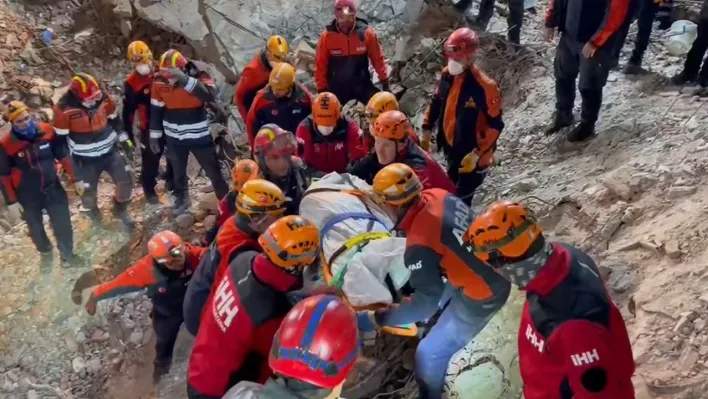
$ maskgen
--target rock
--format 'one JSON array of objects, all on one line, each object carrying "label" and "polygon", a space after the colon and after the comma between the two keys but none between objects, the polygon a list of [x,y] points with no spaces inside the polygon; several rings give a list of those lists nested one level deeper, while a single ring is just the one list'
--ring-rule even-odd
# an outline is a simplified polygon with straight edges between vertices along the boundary
[{"label": "rock", "polygon": [[699,353],[694,349],[688,346],[682,353],[678,361],[677,371],[682,372],[689,372],[697,362],[699,357]]},{"label": "rock", "polygon": [[56,105],[64,94],[69,90],[70,85],[66,85],[66,86],[61,87],[54,90],[54,93],[51,98],[52,104]]},{"label": "rock", "polygon": [[27,399],[39,399],[40,397],[36,390],[32,390],[34,389],[27,391]]},{"label": "rock", "polygon": [[143,336],[143,332],[139,330],[136,330],[131,333],[129,340],[132,344],[137,345],[141,345],[142,343]]},{"label": "rock", "polygon": [[631,287],[634,280],[634,274],[629,266],[620,264],[619,264],[609,266],[611,270],[609,277],[608,283],[612,290],[618,293],[622,293],[627,291]]},{"label": "rock", "polygon": [[219,201],[217,198],[215,193],[211,192],[212,193],[207,193],[201,196],[200,200],[199,198],[198,208],[208,211],[211,214],[217,214],[219,207]]},{"label": "rock", "polygon": [[38,78],[33,78],[30,82],[32,86],[29,93],[39,95],[45,101],[51,101],[52,97],[54,93],[54,89],[51,82],[48,82],[42,79],[37,77]]},{"label": "rock", "polygon": [[195,220],[194,216],[188,213],[187,213],[177,216],[175,220],[177,226],[182,229],[186,229],[190,227],[194,224]]},{"label": "rock", "polygon": [[648,386],[643,376],[639,375],[640,374],[635,374],[632,378],[632,382],[634,386],[635,392],[635,399],[653,399],[651,394]]},{"label": "rock", "polygon": [[680,249],[680,245],[678,241],[676,240],[670,240],[664,245],[664,249],[667,255],[672,259],[678,259],[681,257],[682,253]]},{"label": "rock", "polygon": [[128,330],[132,330],[136,325],[134,321],[126,317],[123,317],[122,320],[123,327]]},{"label": "rock", "polygon": [[206,230],[207,229],[208,230],[212,228],[216,222],[216,216],[214,215],[208,215],[204,220],[203,224]]},{"label": "rock", "polygon": [[94,357],[89,360],[86,364],[86,371],[90,374],[95,374],[101,371],[101,365],[102,367],[101,359],[97,357]]},{"label": "rock", "polygon": [[73,337],[69,336],[68,336],[66,337],[65,338],[65,343],[68,351],[72,352],[72,353],[77,351],[79,347],[78,348],[78,343],[75,341]]},{"label": "rock", "polygon": [[702,333],[705,328],[707,323],[705,319],[699,318],[698,318],[693,321],[693,329],[695,332]]},{"label": "rock", "polygon": [[693,194],[697,191],[697,187],[693,186],[673,186],[668,189],[668,198],[672,199],[676,199],[688,196]]},{"label": "rock", "polygon": [[532,177],[528,177],[521,180],[516,183],[514,187],[514,190],[520,193],[527,193],[539,187],[539,183],[537,179]]},{"label": "rock", "polygon": [[75,374],[81,374],[86,368],[86,363],[85,361],[82,357],[78,356],[72,360],[72,368]]},{"label": "rock", "polygon": [[203,222],[209,214],[207,210],[199,208],[197,208],[197,209],[194,216],[195,216],[195,220],[198,222]]},{"label": "rock", "polygon": [[673,329],[672,328],[672,332],[676,333],[680,332],[683,328],[691,325],[691,320],[689,319],[689,315],[685,314],[680,317],[680,318],[676,323]]},{"label": "rock", "polygon": [[632,196],[632,190],[629,184],[629,177],[624,173],[620,171],[615,171],[617,172],[607,178],[601,180],[601,183],[615,196],[622,200],[627,201],[631,200]]},{"label": "rock", "polygon": [[132,25],[130,20],[125,19],[121,19],[119,27],[122,35],[127,38],[130,38],[132,31]]},{"label": "rock", "polygon": [[200,192],[205,193],[210,193],[215,192],[213,185],[211,183],[207,183],[200,188]]},{"label": "rock", "polygon": [[39,94],[31,94],[29,95],[28,95],[26,100],[25,103],[31,108],[39,108],[43,105],[42,98]]},{"label": "rock", "polygon": [[630,224],[636,220],[639,216],[641,212],[641,210],[635,207],[630,206],[625,209],[625,210],[623,215],[621,219],[623,223],[628,224]]},{"label": "rock", "polygon": [[37,51],[33,47],[31,41],[28,41],[25,46],[23,52],[18,56],[23,60],[29,65],[36,65],[43,64],[44,60],[37,54]]},{"label": "rock", "polygon": [[100,329],[96,329],[92,334],[91,339],[91,341],[96,342],[103,342],[109,339],[110,338],[110,334],[106,331],[104,331]]},{"label": "rock", "polygon": [[115,6],[113,9],[115,15],[121,18],[133,18],[133,9],[130,0],[114,0]]},{"label": "rock", "polygon": [[294,57],[298,62],[301,61],[309,62],[314,61],[315,57],[315,49],[305,40],[300,40],[295,48],[294,53]]},{"label": "rock", "polygon": [[403,112],[408,115],[412,115],[416,114],[423,101],[426,101],[426,99],[412,91],[409,90],[403,95],[399,101],[399,110]]},{"label": "rock", "polygon": [[77,344],[84,344],[87,340],[87,338],[83,331],[79,331],[75,336],[75,340]]},{"label": "rock", "polygon": [[708,345],[701,345],[699,349],[699,354],[700,356],[704,356],[708,355]]},{"label": "rock", "polygon": [[699,297],[699,301],[705,306],[708,306],[708,293],[705,293]]},{"label": "rock", "polygon": [[609,214],[607,214],[604,221],[601,225],[599,233],[600,236],[608,240],[614,235],[621,226],[627,204],[623,204],[612,208]]}]

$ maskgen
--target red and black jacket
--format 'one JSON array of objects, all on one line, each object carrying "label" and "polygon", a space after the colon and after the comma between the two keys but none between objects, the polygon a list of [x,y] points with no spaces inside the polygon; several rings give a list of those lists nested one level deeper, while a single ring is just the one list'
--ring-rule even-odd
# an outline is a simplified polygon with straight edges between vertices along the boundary
[{"label": "red and black jacket", "polygon": [[250,145],[252,146],[257,133],[263,125],[272,123],[287,131],[294,133],[301,121],[311,114],[312,97],[308,90],[297,82],[293,87],[292,92],[288,96],[280,98],[276,97],[268,86],[258,92],[247,115],[246,122],[246,127]]},{"label": "red and black jacket", "polygon": [[43,192],[56,184],[60,184],[56,171],[55,160],[59,161],[70,176],[75,180],[74,171],[67,146],[64,138],[55,134],[54,130],[49,124],[41,122],[37,124],[38,134],[34,140],[30,141],[22,139],[11,131],[0,138],[0,184],[6,204],[18,202],[26,204],[40,197]]},{"label": "red and black jacket", "polygon": [[361,158],[367,153],[363,146],[361,138],[361,130],[355,121],[346,116],[339,119],[332,133],[326,136],[319,133],[311,115],[299,124],[296,133],[299,155],[311,172],[311,175],[322,175],[333,172],[344,173],[348,164]]},{"label": "red and black jacket", "polygon": [[526,288],[527,294],[522,314],[518,337],[520,370],[524,385],[523,391],[525,399],[634,399],[634,391],[631,379],[635,369],[631,345],[623,318],[607,292],[596,265],[588,255],[568,245],[554,243],[552,253],[546,263]]},{"label": "red and black jacket", "polygon": [[151,88],[153,81],[153,74],[147,75],[142,75],[134,71],[129,74],[124,83],[124,94],[122,116],[125,131],[133,142],[136,143],[133,130],[134,123],[137,119],[137,125],[142,143],[145,135],[149,135]]}]

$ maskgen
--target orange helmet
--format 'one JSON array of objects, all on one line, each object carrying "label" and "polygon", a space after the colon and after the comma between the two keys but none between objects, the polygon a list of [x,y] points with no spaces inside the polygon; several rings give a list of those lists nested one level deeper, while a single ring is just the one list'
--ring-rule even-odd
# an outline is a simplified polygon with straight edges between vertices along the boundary
[{"label": "orange helmet", "polygon": [[255,137],[253,148],[255,154],[267,156],[289,156],[294,154],[297,150],[297,141],[292,133],[281,128],[274,124],[265,124],[258,132]]},{"label": "orange helmet", "polygon": [[188,62],[187,58],[182,55],[178,50],[173,49],[169,49],[160,57],[159,68],[163,69],[170,68],[176,68],[182,70],[185,68]]},{"label": "orange helmet", "polygon": [[395,206],[402,206],[407,204],[416,199],[424,188],[417,174],[408,165],[401,163],[393,163],[382,168],[375,176],[373,182],[373,192],[387,204]]},{"label": "orange helmet", "polygon": [[274,92],[286,92],[290,90],[295,83],[295,78],[296,72],[293,66],[284,62],[280,62],[274,66],[269,76],[269,85]]},{"label": "orange helmet", "polygon": [[264,253],[272,263],[279,267],[286,269],[300,268],[314,263],[318,255],[320,238],[318,229],[308,220],[300,216],[294,215],[290,215],[279,219],[269,226],[265,232],[258,239]]},{"label": "orange helmet", "polygon": [[286,60],[288,53],[288,44],[286,40],[283,36],[278,35],[274,35],[269,37],[266,43],[266,56],[269,61],[282,62]]},{"label": "orange helmet", "polygon": [[322,92],[315,97],[312,107],[313,120],[317,126],[334,127],[341,116],[341,104],[335,95],[329,92]]},{"label": "orange helmet", "polygon": [[7,122],[11,123],[25,112],[29,112],[29,108],[23,101],[13,100],[7,105],[2,114],[2,118]]},{"label": "orange helmet", "polygon": [[185,258],[183,241],[180,236],[169,230],[165,230],[154,235],[148,242],[148,251],[150,256],[159,264],[169,265],[182,264]]},{"label": "orange helmet", "polygon": [[93,76],[85,73],[79,73],[72,78],[69,90],[77,96],[79,100],[88,102],[100,100],[102,93],[99,84]]},{"label": "orange helmet", "polygon": [[399,110],[397,99],[394,94],[384,91],[375,93],[366,105],[365,116],[369,122],[369,123],[374,124],[378,116],[387,111]]},{"label": "orange helmet", "polygon": [[276,185],[269,181],[261,179],[253,179],[245,182],[239,191],[235,203],[237,212],[247,215],[268,214],[266,215],[280,216],[286,211],[285,197],[281,189]]},{"label": "orange helmet", "polygon": [[383,138],[395,141],[400,141],[406,139],[409,135],[409,131],[410,127],[408,119],[404,113],[400,111],[395,110],[393,111],[388,111],[381,114],[377,117],[374,126],[373,136]]},{"label": "orange helmet", "polygon": [[134,41],[129,44],[127,51],[127,57],[130,62],[134,64],[147,63],[153,60],[153,55],[151,51],[146,43],[142,41]]},{"label": "orange helmet", "polygon": [[258,178],[260,171],[258,165],[255,161],[248,159],[243,159],[238,161],[232,170],[232,187],[234,191],[239,191],[242,187],[244,183],[250,180]]},{"label": "orange helmet", "polygon": [[500,259],[513,259],[523,257],[538,238],[542,236],[542,230],[526,207],[516,202],[508,201],[495,201],[484,212],[476,217],[462,239],[469,244],[475,256],[486,262],[493,262]]},{"label": "orange helmet", "polygon": [[479,47],[479,37],[473,30],[467,27],[462,27],[452,32],[444,44],[444,54],[446,57],[456,59],[474,55]]}]

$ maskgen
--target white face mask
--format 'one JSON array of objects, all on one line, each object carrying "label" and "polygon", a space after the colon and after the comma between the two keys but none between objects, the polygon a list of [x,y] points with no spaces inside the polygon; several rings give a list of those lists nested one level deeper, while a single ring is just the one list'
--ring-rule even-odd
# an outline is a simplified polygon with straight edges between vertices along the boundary
[{"label": "white face mask", "polygon": [[448,62],[448,68],[449,72],[452,76],[456,76],[459,75],[464,72],[465,66],[462,64],[454,60],[450,59]]},{"label": "white face mask", "polygon": [[141,75],[145,76],[148,75],[152,72],[152,68],[150,64],[138,64],[135,68],[137,72]]},{"label": "white face mask", "polygon": [[330,135],[333,132],[334,128],[335,127],[321,126],[317,126],[318,131],[323,135],[326,136]]}]

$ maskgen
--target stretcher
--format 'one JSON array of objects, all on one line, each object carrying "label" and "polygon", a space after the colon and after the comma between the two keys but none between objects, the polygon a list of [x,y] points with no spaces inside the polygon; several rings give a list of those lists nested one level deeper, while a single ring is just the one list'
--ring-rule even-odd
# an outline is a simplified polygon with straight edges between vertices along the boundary
[{"label": "stretcher", "polygon": [[[383,207],[370,197],[371,188],[366,182],[350,175],[332,173],[313,183],[304,195],[300,205],[300,214],[313,222],[320,230],[321,239],[320,272],[322,283],[335,288],[344,293],[344,299],[356,310],[375,310],[392,305],[400,300],[400,289],[407,281],[410,274],[403,262],[403,253],[405,249],[405,238],[396,237],[390,232],[394,224]],[[394,327],[386,327],[381,330],[387,333],[405,336],[417,336],[418,330],[415,324]]]}]

